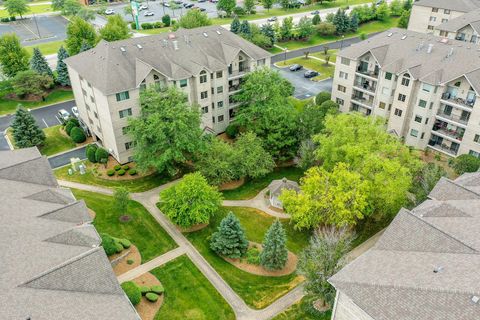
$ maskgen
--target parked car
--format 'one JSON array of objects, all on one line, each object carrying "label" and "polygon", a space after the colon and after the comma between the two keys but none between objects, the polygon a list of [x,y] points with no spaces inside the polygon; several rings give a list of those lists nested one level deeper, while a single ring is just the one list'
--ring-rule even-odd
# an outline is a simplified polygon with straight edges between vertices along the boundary
[{"label": "parked car", "polygon": [[60,109],[57,114],[57,116],[62,123],[66,122],[71,116],[69,112],[64,109]]},{"label": "parked car", "polygon": [[198,0],[199,4],[200,3],[206,2],[206,0]]},{"label": "parked car", "polygon": [[184,3],[184,7],[188,9],[194,7],[194,4],[190,3]]},{"label": "parked car", "polygon": [[297,71],[302,69],[303,67],[304,66],[297,64],[295,64],[289,67],[290,72],[291,71]]},{"label": "parked car", "polygon": [[75,105],[75,107],[72,107],[71,110],[73,115],[77,118],[79,117],[79,114],[78,109]]},{"label": "parked car", "polygon": [[376,0],[375,6],[380,6],[383,2],[384,4],[384,0],[378,0],[377,2]]},{"label": "parked car", "polygon": [[174,3],[180,5],[182,5],[184,3],[180,0],[175,0]]},{"label": "parked car", "polygon": [[143,4],[139,6],[139,11],[146,10],[148,9],[148,6],[144,4]]},{"label": "parked car", "polygon": [[115,14],[115,10],[111,9],[107,9],[105,12],[106,15],[111,15]]},{"label": "parked car", "polygon": [[320,11],[318,10],[314,10],[316,11],[312,11],[311,14],[314,15],[320,14]]},{"label": "parked car", "polygon": [[212,3],[216,3],[219,1],[217,0],[208,0]]},{"label": "parked car", "polygon": [[164,7],[170,7],[170,4],[169,3],[164,1],[163,3],[162,3]]},{"label": "parked car", "polygon": [[305,78],[312,78],[317,76],[320,74],[317,71],[309,70],[305,72],[304,75]]},{"label": "parked car", "polygon": [[273,16],[267,19],[268,22],[273,22],[277,21],[278,18],[275,16]]},{"label": "parked car", "polygon": [[154,12],[152,11],[146,11],[144,14],[145,17],[150,16],[154,16]]}]

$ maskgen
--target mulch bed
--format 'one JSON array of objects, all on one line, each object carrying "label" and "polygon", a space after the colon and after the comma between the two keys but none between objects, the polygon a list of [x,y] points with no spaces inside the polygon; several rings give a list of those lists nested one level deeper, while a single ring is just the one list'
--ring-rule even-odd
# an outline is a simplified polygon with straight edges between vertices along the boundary
[{"label": "mulch bed", "polygon": [[[94,171],[95,176],[102,179],[107,180],[115,180],[119,181],[126,180],[132,180],[136,179],[153,174],[153,171],[150,171],[144,174],[139,173],[137,169],[137,174],[132,176],[127,171],[122,177],[117,174],[108,177],[107,172],[108,170],[112,169],[119,164],[114,158],[110,156],[106,166],[106,168],[104,164],[97,163],[93,164],[90,168]],[[136,164],[133,162],[128,163],[129,169],[136,168]]]},{"label": "mulch bed", "polygon": [[180,232],[185,233],[189,233],[193,232],[198,231],[208,226],[210,224],[208,223],[204,223],[202,224],[198,224],[193,226],[189,228],[183,228],[179,226],[176,226],[176,227]]},{"label": "mulch bed", "polygon": [[[152,302],[148,301],[145,297],[142,297],[140,303],[135,306],[136,311],[140,316],[142,320],[153,320],[158,311],[162,305],[164,298],[164,294],[161,294],[156,302]],[[152,274],[148,272],[138,277],[133,280],[133,282],[140,286],[148,286],[150,287],[155,285],[159,285],[162,283]]]},{"label": "mulch bed", "polygon": [[[93,142],[93,138],[90,136],[91,137],[87,137],[85,141],[81,143],[76,143],[77,148],[78,147],[84,145],[91,144]],[[60,134],[67,138],[71,139],[71,138],[66,132],[64,129],[63,125],[59,130]]]},{"label": "mulch bed", "polygon": [[[122,252],[111,256],[109,258],[110,261],[114,260],[124,254],[125,250],[130,250],[130,253],[114,266],[113,267],[114,272],[116,276],[118,276],[132,269],[133,269],[141,264],[141,256],[136,246],[132,245],[130,245],[132,246],[128,249],[123,250]],[[129,265],[126,261],[131,260],[135,261],[133,263]]]},{"label": "mulch bed", "polygon": [[244,184],[245,180],[246,179],[242,178],[241,179],[225,183],[219,186],[219,188],[218,188],[220,191],[225,190],[230,190],[235,189],[239,187]]}]

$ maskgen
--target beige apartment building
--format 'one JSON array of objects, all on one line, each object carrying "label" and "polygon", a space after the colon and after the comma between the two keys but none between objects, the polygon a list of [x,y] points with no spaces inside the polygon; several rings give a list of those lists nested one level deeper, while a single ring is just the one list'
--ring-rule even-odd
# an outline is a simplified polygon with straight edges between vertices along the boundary
[{"label": "beige apartment building", "polygon": [[356,111],[366,115],[372,115],[385,118],[388,132],[403,138],[406,144],[421,149],[429,148],[453,156],[467,153],[480,156],[480,49],[480,45],[399,29],[392,29],[343,50],[338,54],[331,98],[338,103],[342,112]]},{"label": "beige apartment building", "polygon": [[235,115],[238,104],[233,101],[232,96],[239,92],[244,75],[257,68],[270,66],[270,54],[242,38],[218,26],[188,29],[181,29],[176,32],[111,42],[102,41],[94,48],[67,59],[66,61],[80,118],[89,129],[94,139],[100,141],[121,164],[132,160],[134,143],[126,133],[129,118],[140,114],[139,93],[147,86],[156,85],[160,87],[175,86],[184,91],[188,97],[189,102],[199,106],[202,117],[202,128],[207,132],[219,134],[223,132]]},{"label": "beige apartment building", "polygon": [[477,44],[480,43],[480,9],[477,9],[441,24],[435,27],[434,33],[435,35],[466,42],[475,43]]},{"label": "beige apartment building", "polygon": [[424,33],[434,33],[436,28],[440,25],[446,23],[451,20],[459,17],[467,13],[480,8],[480,0],[418,0],[413,3],[413,5],[409,22],[408,30]]}]

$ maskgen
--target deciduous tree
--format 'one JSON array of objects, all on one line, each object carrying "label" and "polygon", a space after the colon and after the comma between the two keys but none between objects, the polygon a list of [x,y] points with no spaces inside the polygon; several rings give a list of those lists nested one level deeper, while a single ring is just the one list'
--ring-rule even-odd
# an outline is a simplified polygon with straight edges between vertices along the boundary
[{"label": "deciduous tree", "polygon": [[78,17],[72,17],[67,27],[66,31],[67,37],[65,41],[67,50],[69,55],[72,56],[77,54],[81,52],[81,48],[85,46],[89,46],[91,48],[95,46],[97,42],[97,35],[95,30],[91,24],[84,20]]},{"label": "deciduous tree", "polygon": [[479,170],[480,164],[480,159],[472,155],[468,154],[463,154],[452,160],[452,167],[455,171],[456,173],[460,175],[467,172],[475,172]]},{"label": "deciduous tree", "polygon": [[4,3],[5,8],[10,16],[15,17],[13,16],[20,15],[20,18],[23,18],[23,15],[29,11],[29,8],[27,4],[26,0],[6,0]]},{"label": "deciduous tree", "polygon": [[255,0],[244,0],[244,8],[248,15],[249,14],[255,9]]},{"label": "deciduous tree", "polygon": [[25,48],[21,46],[19,39],[17,35],[13,33],[7,33],[0,37],[0,62],[1,70],[4,75],[8,77],[14,77],[18,72],[28,70],[29,68],[29,57],[28,53]]},{"label": "deciduous tree", "polygon": [[109,42],[114,41],[126,39],[130,38],[131,34],[127,24],[125,20],[119,15],[115,15],[108,17],[108,20],[104,27],[99,30],[100,38]]},{"label": "deciduous tree", "polygon": [[213,251],[222,256],[234,259],[244,257],[248,247],[248,242],[245,235],[245,232],[238,219],[231,211],[221,222],[216,232],[212,236],[210,244],[210,247]]},{"label": "deciduous tree", "polygon": [[27,148],[41,145],[45,140],[45,136],[44,132],[40,129],[32,115],[26,110],[22,107],[18,107],[16,111],[14,119],[11,126],[13,131],[13,138],[15,142],[16,147],[21,148]]},{"label": "deciduous tree", "polygon": [[42,75],[32,70],[27,70],[25,71],[18,72],[12,80],[12,85],[14,93],[18,96],[22,98],[29,95],[43,97],[49,88],[50,90],[53,85],[53,80],[50,76],[46,75]]},{"label": "deciduous tree", "polygon": [[313,24],[311,19],[307,17],[301,17],[297,25],[297,32],[298,36],[302,39],[309,39],[313,34],[315,30],[315,28]]},{"label": "deciduous tree", "polygon": [[128,206],[130,199],[130,195],[128,190],[124,187],[118,187],[120,188],[116,188],[113,194],[114,200],[114,204],[113,209],[115,210],[119,213],[123,215],[127,214],[128,210]]},{"label": "deciduous tree", "polygon": [[288,251],[286,245],[286,234],[282,224],[277,218],[270,227],[265,236],[263,243],[263,249],[260,255],[260,263],[265,269],[270,270],[279,270],[284,268],[288,259]]},{"label": "deciduous tree", "polygon": [[272,0],[261,0],[261,2],[264,8],[268,10],[266,11],[269,12],[269,9],[272,8],[273,4],[276,1]]},{"label": "deciduous tree", "polygon": [[188,10],[187,13],[180,17],[177,24],[173,26],[178,27],[179,27],[187,29],[191,29],[199,27],[211,25],[212,23],[211,19],[209,18],[208,17],[206,13],[202,12],[199,10]]},{"label": "deciduous tree", "polygon": [[219,185],[240,178],[238,166],[236,167],[237,162],[235,158],[236,157],[236,153],[232,145],[213,136],[208,143],[204,151],[199,155],[199,159],[196,163],[195,166],[209,182],[214,185]]},{"label": "deciduous tree", "polygon": [[221,10],[225,11],[228,16],[230,16],[232,12],[236,5],[236,1],[234,0],[219,0],[217,3],[216,8],[217,6],[217,10]]},{"label": "deciduous tree", "polygon": [[65,0],[61,9],[61,13],[66,16],[74,16],[76,15],[82,10],[82,6],[79,1],[75,0]]},{"label": "deciduous tree", "polygon": [[275,164],[271,155],[263,147],[261,139],[258,138],[254,132],[248,132],[240,135],[234,146],[234,157],[235,161],[234,165],[239,171],[239,177],[245,177],[256,178],[264,176],[273,170]]},{"label": "deciduous tree", "polygon": [[292,37],[293,27],[293,18],[291,17],[287,17],[283,19],[280,29],[280,38],[283,40],[288,40]]}]

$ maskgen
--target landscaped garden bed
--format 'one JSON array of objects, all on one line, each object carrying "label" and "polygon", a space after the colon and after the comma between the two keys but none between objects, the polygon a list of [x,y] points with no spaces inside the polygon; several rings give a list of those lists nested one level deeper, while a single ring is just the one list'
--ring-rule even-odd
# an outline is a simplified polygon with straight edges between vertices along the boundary
[{"label": "landscaped garden bed", "polygon": [[[165,292],[161,292],[163,287],[160,281],[152,273],[148,272],[138,277],[132,281],[139,286],[142,293],[142,297],[139,303],[135,307],[136,311],[140,316],[142,320],[153,320],[163,304]],[[153,289],[156,292],[152,292]],[[156,301],[151,301],[156,299]],[[153,299],[150,297],[153,296]]]},{"label": "landscaped garden bed", "polygon": [[112,266],[114,273],[118,276],[128,271],[137,267],[141,264],[141,255],[136,246],[131,244],[131,248],[123,250],[128,252],[121,252],[108,257],[111,262],[115,261]]}]

